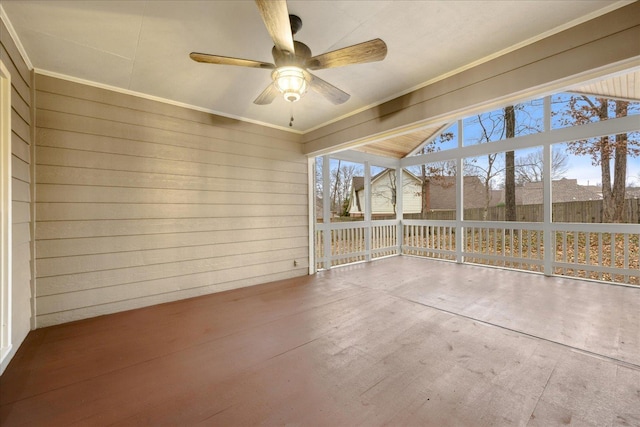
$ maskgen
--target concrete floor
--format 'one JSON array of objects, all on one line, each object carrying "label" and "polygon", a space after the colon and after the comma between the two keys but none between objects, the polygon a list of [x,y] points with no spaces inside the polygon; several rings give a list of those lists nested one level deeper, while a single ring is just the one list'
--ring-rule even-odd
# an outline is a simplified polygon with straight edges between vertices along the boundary
[{"label": "concrete floor", "polygon": [[496,426],[527,425],[640,426],[640,288],[630,288],[414,258],[405,256],[339,268],[311,276],[242,289],[38,330],[31,333],[0,380],[0,424],[5,425],[373,425]]}]

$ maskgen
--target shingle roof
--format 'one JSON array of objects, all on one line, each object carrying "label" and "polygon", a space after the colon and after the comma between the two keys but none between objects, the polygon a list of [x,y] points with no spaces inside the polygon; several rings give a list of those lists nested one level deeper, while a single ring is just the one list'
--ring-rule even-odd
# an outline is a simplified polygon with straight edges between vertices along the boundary
[{"label": "shingle roof", "polygon": [[[569,179],[563,178],[559,180],[552,181],[552,192],[553,202],[557,203],[562,202],[578,201],[597,200],[602,198],[600,194],[591,187],[586,186],[582,186],[577,183],[577,179]],[[526,183],[521,187],[516,187],[516,200],[518,204],[543,204],[543,182],[533,182],[531,183]]]},{"label": "shingle roof", "polygon": [[[456,208],[456,197],[455,176],[434,177],[429,180],[430,209],[437,210],[450,210]],[[463,181],[464,197],[464,208],[485,208],[485,187],[479,177],[475,176],[465,176]],[[501,196],[500,191],[490,190],[489,198],[490,196],[489,206],[496,206],[500,201]]]},{"label": "shingle roof", "polygon": [[352,186],[353,188],[356,192],[362,190],[364,187],[364,177],[360,176],[355,176],[353,177],[352,178]]}]

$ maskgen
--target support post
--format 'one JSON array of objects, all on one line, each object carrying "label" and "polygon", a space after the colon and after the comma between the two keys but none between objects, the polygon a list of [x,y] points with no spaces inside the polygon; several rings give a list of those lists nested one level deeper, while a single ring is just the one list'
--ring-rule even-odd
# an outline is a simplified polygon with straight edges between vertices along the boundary
[{"label": "support post", "polygon": [[[464,159],[461,157],[457,157],[456,160],[456,237],[456,263],[464,263],[464,255],[463,255],[465,243],[464,214],[464,172],[463,168],[464,164]],[[458,120],[458,149],[463,148],[463,120]]]},{"label": "support post", "polygon": [[308,265],[308,273],[311,275],[316,273],[316,244],[317,246],[315,229],[317,221],[315,205],[316,201],[316,176],[315,172],[317,167],[315,158],[308,158],[308,201],[309,211],[308,215],[309,219],[309,235],[308,242],[309,246]]},{"label": "support post", "polygon": [[397,254],[402,255],[403,237],[403,197],[404,193],[403,172],[403,168],[399,166],[396,169],[396,213],[397,229],[396,233],[397,239]]},{"label": "support post", "polygon": [[330,201],[330,157],[326,155],[322,157],[323,159],[322,171],[323,189],[323,223],[325,226],[323,232],[323,265],[325,269],[331,269],[331,255],[332,249],[330,224],[331,220]]},{"label": "support post", "polygon": [[365,205],[364,222],[365,220],[365,259],[368,263],[372,259],[371,252],[372,220],[371,184],[371,171],[369,161],[364,161],[364,183]]},{"label": "support post", "polygon": [[[543,148],[543,238],[544,258],[543,262],[544,274],[550,277],[553,273],[552,265],[555,257],[554,242],[555,237],[552,230],[552,170],[552,148],[551,144],[545,144]],[[544,132],[550,132],[551,128],[551,97],[547,95],[544,99]]]}]

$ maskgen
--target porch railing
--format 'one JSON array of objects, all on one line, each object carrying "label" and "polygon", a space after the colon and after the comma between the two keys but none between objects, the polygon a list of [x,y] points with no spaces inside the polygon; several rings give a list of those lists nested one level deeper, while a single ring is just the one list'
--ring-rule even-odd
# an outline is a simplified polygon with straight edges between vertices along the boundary
[{"label": "porch railing", "polygon": [[543,227],[541,223],[488,222],[464,222],[464,245],[462,253],[465,262],[504,267],[529,271],[544,272],[544,246]]},{"label": "porch railing", "polygon": [[456,251],[456,242],[455,237],[456,221],[435,221],[413,220],[403,220],[403,242],[402,253],[408,255],[414,255],[455,261],[457,256]]},{"label": "porch railing", "polygon": [[640,255],[639,250],[640,226],[631,224],[564,224],[552,223],[555,251],[552,263],[553,274],[558,275],[591,279],[608,282],[636,285],[640,285]]},{"label": "porch railing", "polygon": [[399,221],[395,220],[385,220],[383,221],[364,221],[331,223],[327,224],[321,223],[316,224],[315,239],[316,269],[324,269],[330,267],[399,254],[399,248],[397,236],[397,232]]},{"label": "porch railing", "polygon": [[[637,225],[627,224],[587,224],[553,223],[546,229],[543,223],[464,221],[462,227],[455,221],[411,220],[388,220],[381,221],[316,224],[316,268],[320,269],[387,256],[402,254],[453,261],[496,266],[562,276],[590,279],[621,284],[640,285],[640,231]],[[550,240],[550,244],[545,246],[545,236]],[[545,256],[545,247],[550,253]]]}]

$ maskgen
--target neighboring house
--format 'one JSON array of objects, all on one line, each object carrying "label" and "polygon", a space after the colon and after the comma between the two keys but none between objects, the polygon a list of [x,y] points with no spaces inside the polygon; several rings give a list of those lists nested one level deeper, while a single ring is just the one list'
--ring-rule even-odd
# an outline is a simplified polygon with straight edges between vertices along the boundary
[{"label": "neighboring house", "polygon": [[627,187],[626,192],[626,199],[640,199],[640,188],[636,187]]},{"label": "neighboring house", "polygon": [[[427,210],[452,210],[456,209],[456,176],[444,176],[442,177],[429,177],[427,183]],[[484,208],[486,204],[485,186],[478,176],[465,176],[463,180],[464,198],[464,204],[466,209],[473,208]],[[489,190],[489,207],[496,206],[501,200],[501,190]]]},{"label": "neighboring house", "polygon": [[[385,216],[394,214],[395,192],[395,171],[387,169],[372,177],[372,216]],[[428,177],[425,187],[427,192],[426,201],[426,207],[427,211],[436,210],[452,210],[456,208],[456,185],[454,176]],[[403,213],[408,214],[422,213],[422,179],[404,170]],[[486,203],[485,187],[480,179],[476,176],[464,176],[464,188],[465,208],[484,208]],[[352,182],[349,210],[350,216],[356,217],[364,215],[364,177],[353,177]],[[490,190],[489,197],[489,207],[495,206],[500,202],[501,190]]]},{"label": "neighboring house", "polygon": [[601,200],[603,198],[602,193],[602,189],[601,185],[586,185],[588,186],[584,186],[584,187],[597,194]]},{"label": "neighboring house", "polygon": [[[640,187],[628,186],[625,191],[625,199],[640,199]],[[589,186],[584,186],[597,194],[601,200],[603,198],[602,193],[602,187],[599,185],[595,186],[591,185]]]},{"label": "neighboring house", "polygon": [[[569,179],[563,178],[559,180],[552,181],[552,197],[554,203],[559,203],[577,201],[599,200],[602,199],[601,191],[598,191],[598,187],[590,186],[583,186],[578,184],[576,179]],[[526,183],[520,187],[516,187],[516,204],[519,205],[543,204],[543,183],[539,181]],[[502,191],[502,197],[501,202],[504,202],[504,191]]]},{"label": "neighboring house", "polygon": [[[371,178],[371,189],[372,217],[379,216],[389,216],[395,214],[396,192],[396,181],[395,170],[390,169],[386,169]],[[417,177],[404,169],[403,174],[403,213],[421,213],[421,180]],[[364,177],[357,176],[352,178],[351,190],[348,211],[351,217],[359,217],[364,216]]]}]

